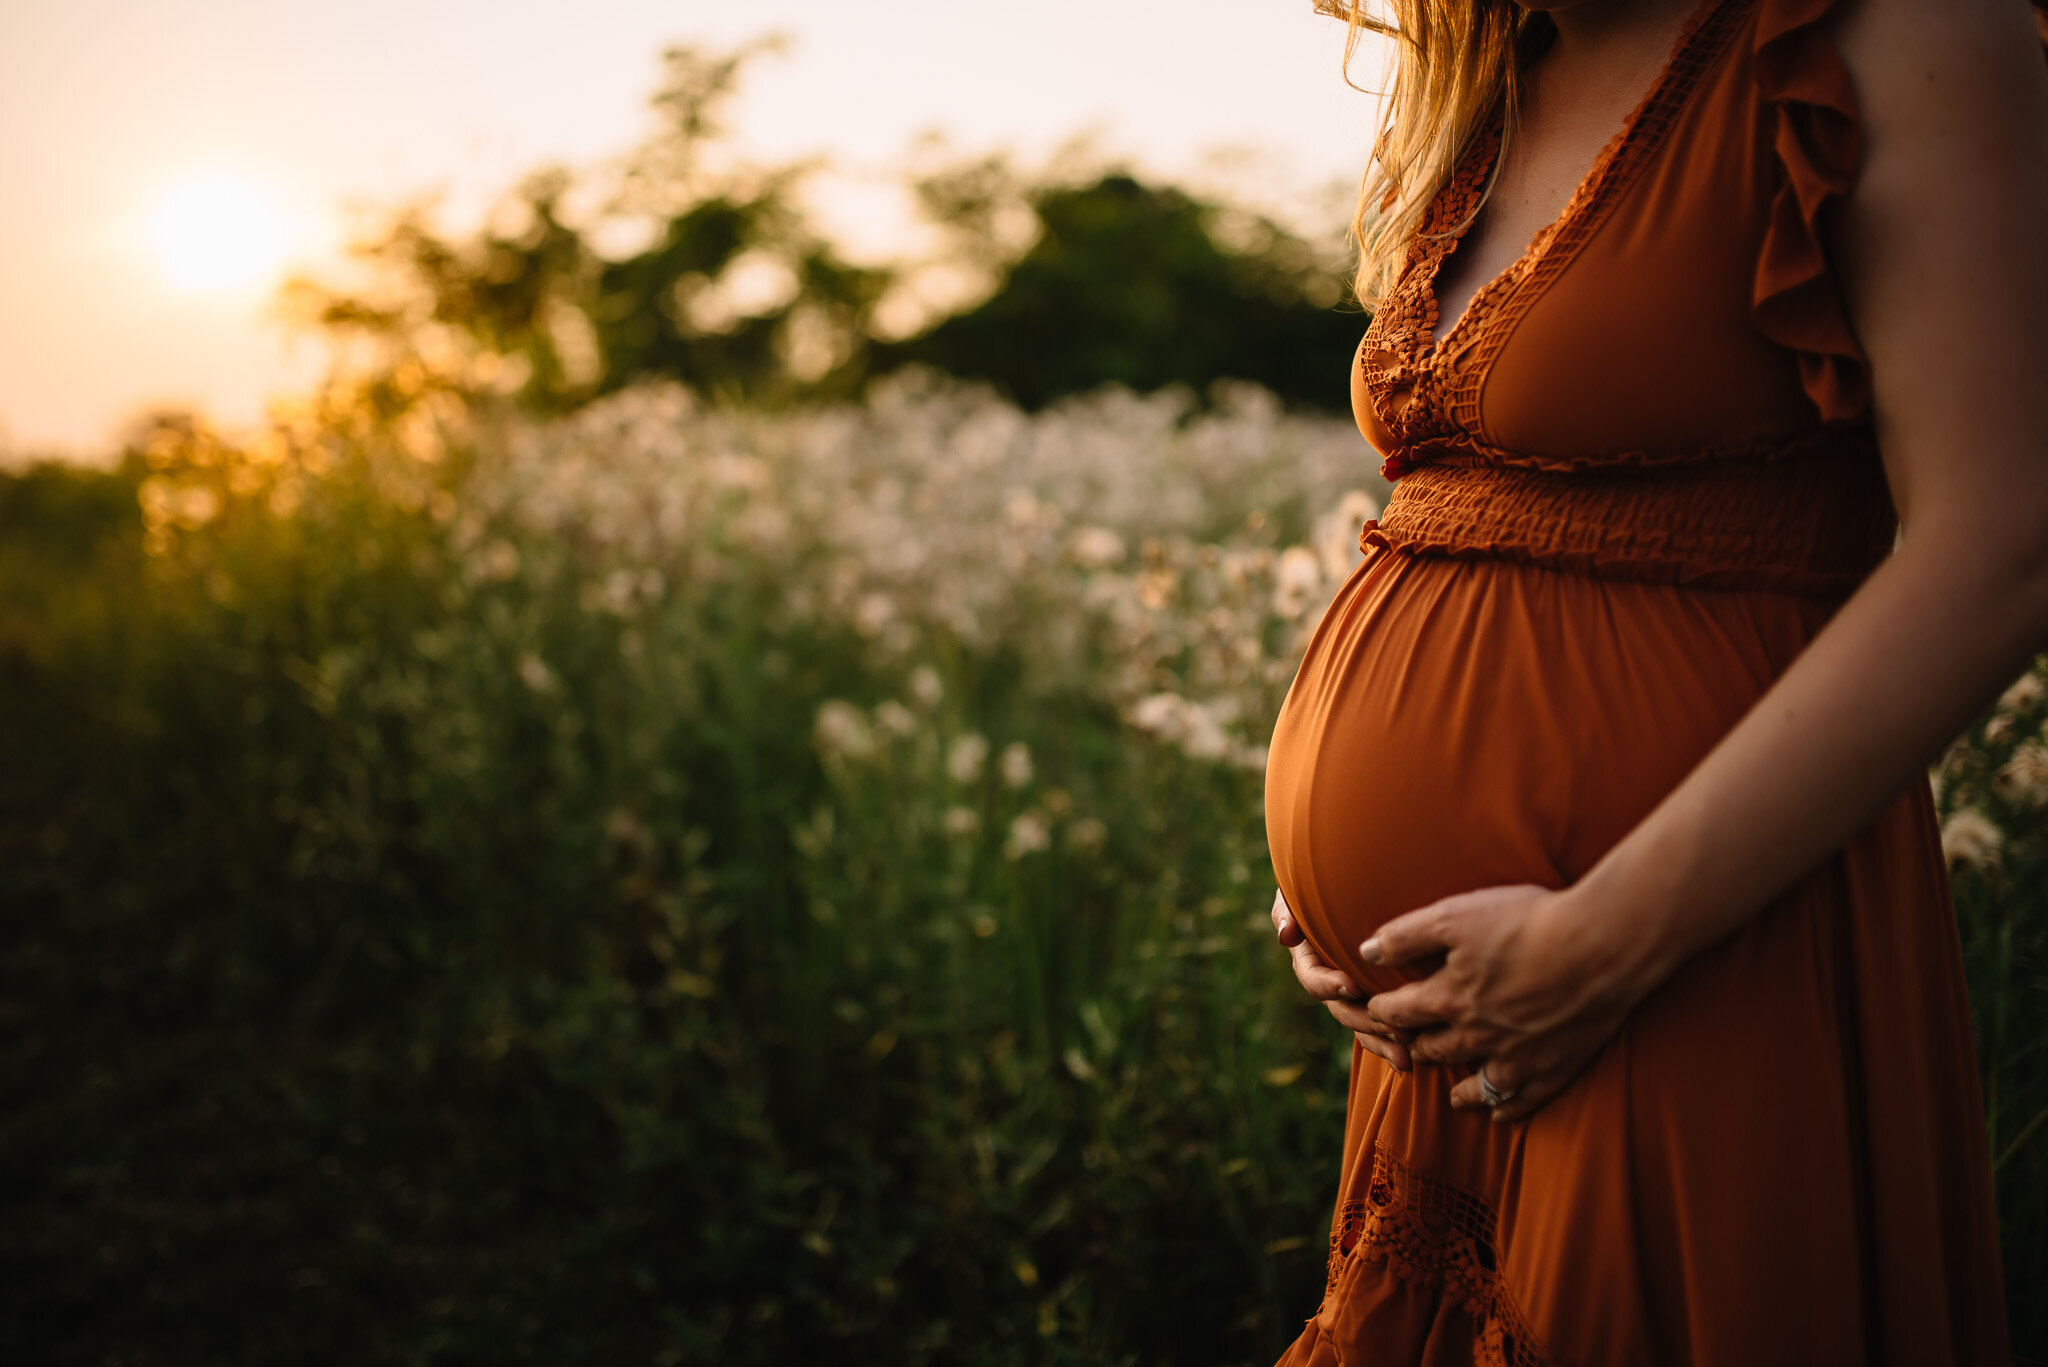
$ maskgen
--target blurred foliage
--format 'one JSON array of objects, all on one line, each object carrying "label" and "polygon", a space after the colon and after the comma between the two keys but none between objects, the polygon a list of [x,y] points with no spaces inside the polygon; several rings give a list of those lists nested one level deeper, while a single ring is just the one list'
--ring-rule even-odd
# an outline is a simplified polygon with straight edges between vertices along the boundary
[{"label": "blurred foliage", "polygon": [[[933,234],[951,250],[896,264],[853,265],[813,226],[800,198],[810,167],[755,167],[733,153],[722,114],[746,65],[766,44],[722,55],[674,47],[654,103],[661,131],[602,177],[549,168],[531,174],[484,227],[466,238],[438,231],[431,202],[409,204],[363,236],[354,253],[373,279],[357,288],[300,278],[287,287],[288,313],[389,370],[410,360],[483,390],[514,393],[529,410],[557,412],[652,377],[675,379],[706,395],[763,404],[847,397],[876,375],[912,362],[992,382],[1027,409],[1110,382],[1145,391],[1176,383],[1200,392],[1224,377],[1258,382],[1290,402],[1337,413],[1349,408],[1345,361],[1368,321],[1355,306],[1343,307],[1343,266],[1261,216],[1116,172],[1085,174],[1073,165],[1048,169],[1035,185],[999,156],[927,172],[911,188]],[[886,319],[920,314],[918,281],[946,270],[984,283],[980,300],[898,337]],[[621,254],[597,246],[620,231],[644,244]]]},{"label": "blurred foliage", "polygon": [[1339,311],[1335,275],[1303,245],[1263,218],[1239,216],[1227,240],[1218,230],[1224,211],[1175,189],[1144,184],[1117,173],[1080,187],[1036,187],[1027,197],[1043,228],[1037,242],[1007,269],[993,297],[905,342],[880,349],[881,361],[917,360],[957,374],[991,380],[1028,408],[1111,380],[1141,391],[1175,383],[1199,386],[1224,375],[1250,380],[1293,402],[1334,411],[1349,406],[1346,370],[1332,359],[1348,357],[1367,321],[1358,311]]},{"label": "blurred foliage", "polygon": [[[1259,734],[1312,603],[1344,570],[1284,498],[1210,542],[1186,537],[1247,496],[1223,471],[1313,469],[1269,412],[1188,421],[1176,408],[1057,410],[1035,420],[943,390],[882,398],[880,413],[739,419],[640,401],[535,435],[529,418],[380,384],[300,411],[247,448],[167,414],[107,473],[43,466],[0,478],[0,1096],[0,1355],[23,1363],[458,1362],[1238,1363],[1270,1361],[1318,1295],[1349,1043],[1295,987],[1271,941],[1259,779],[1215,723]],[[2043,1351],[2041,1232],[2048,1224],[2048,923],[2042,918],[2048,707],[2037,668],[1937,768],[1992,1121],[2017,1346]],[[916,601],[917,566],[862,566],[925,521],[982,545],[994,593],[953,627],[943,594]],[[1133,652],[1152,662],[1132,687],[1247,688],[1250,714],[1154,692],[1133,710],[1104,690]],[[945,482],[975,446],[1018,480],[974,520],[942,500],[981,497],[990,479]],[[1109,492],[1070,479],[1101,464],[1074,433],[1100,428],[1130,468]],[[1122,509],[1127,535],[1049,515]],[[589,465],[633,440],[651,444],[637,464]],[[1176,511],[1146,490],[1213,489]]]},{"label": "blurred foliage", "polygon": [[1995,1172],[2016,1354],[2048,1361],[2048,1222],[2048,809],[2048,668],[2041,661],[1947,751],[1934,774],[1964,949]]},{"label": "blurred foliage", "polygon": [[288,314],[368,353],[368,369],[385,372],[412,363],[475,389],[512,393],[531,410],[560,411],[648,376],[672,376],[711,394],[762,402],[840,394],[863,377],[868,316],[889,274],[850,265],[811,229],[792,196],[803,168],[761,170],[720,155],[726,132],[722,116],[744,63],[768,43],[719,56],[679,47],[665,52],[665,80],[653,100],[659,132],[625,159],[591,215],[595,224],[636,229],[649,245],[617,259],[605,256],[564,212],[565,201],[584,187],[573,172],[554,166],[532,173],[484,227],[469,238],[449,238],[435,228],[432,201],[405,206],[359,241],[353,253],[372,273],[370,286],[356,290],[299,277],[284,291]]},{"label": "blurred foliage", "polygon": [[[1151,742],[1007,632],[970,642],[929,621],[895,645],[837,612],[793,609],[793,591],[833,579],[800,521],[753,554],[745,498],[802,516],[745,466],[653,555],[626,564],[585,531],[536,528],[531,505],[498,503],[512,416],[452,409],[432,387],[379,416],[384,385],[291,419],[245,450],[189,418],[161,417],[110,474],[46,467],[0,478],[0,904],[0,1357],[17,1362],[1249,1362],[1269,1359],[1316,1298],[1349,1044],[1292,985],[1271,942],[1257,772]],[[1087,591],[1106,571],[1050,560],[1018,582]],[[696,471],[724,460],[704,417]]]}]

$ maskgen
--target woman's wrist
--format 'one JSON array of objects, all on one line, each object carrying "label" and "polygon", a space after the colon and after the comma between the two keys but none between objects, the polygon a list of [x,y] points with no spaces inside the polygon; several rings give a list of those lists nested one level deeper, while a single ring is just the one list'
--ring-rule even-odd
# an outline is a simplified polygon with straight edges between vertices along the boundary
[{"label": "woman's wrist", "polygon": [[1642,909],[1615,895],[1606,880],[1584,879],[1554,894],[1541,908],[1542,933],[1557,949],[1575,984],[1584,1009],[1608,1008],[1626,1012],[1657,988],[1677,966],[1656,935],[1656,919],[1642,914]]}]

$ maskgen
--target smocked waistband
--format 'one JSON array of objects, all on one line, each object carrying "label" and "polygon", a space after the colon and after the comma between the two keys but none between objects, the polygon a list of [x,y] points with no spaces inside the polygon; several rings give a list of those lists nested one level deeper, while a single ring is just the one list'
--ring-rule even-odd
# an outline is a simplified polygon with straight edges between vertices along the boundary
[{"label": "smocked waistband", "polygon": [[1897,522],[1880,462],[1868,449],[1807,454],[1780,460],[1551,472],[1451,458],[1417,466],[1399,480],[1381,517],[1363,525],[1361,549],[1382,546],[1418,555],[1511,560],[1607,578],[1710,588],[1767,589],[1829,599],[1845,598],[1892,549]]}]

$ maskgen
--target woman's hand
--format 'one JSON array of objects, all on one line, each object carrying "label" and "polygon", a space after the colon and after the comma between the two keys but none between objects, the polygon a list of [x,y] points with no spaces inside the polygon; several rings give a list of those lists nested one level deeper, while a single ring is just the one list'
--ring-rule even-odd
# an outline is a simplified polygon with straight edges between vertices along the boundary
[{"label": "woman's hand", "polygon": [[1407,1051],[1416,1062],[1475,1065],[1475,1072],[1454,1087],[1449,1098],[1455,1107],[1483,1105],[1476,1065],[1483,1065],[1491,1084],[1511,1097],[1492,1110],[1494,1120],[1521,1119],[1555,1097],[1590,1063],[1641,996],[1619,954],[1598,943],[1588,928],[1604,923],[1577,916],[1566,894],[1529,884],[1485,888],[1447,898],[1389,921],[1359,951],[1366,962],[1400,964],[1442,953],[1443,964],[1427,977],[1370,998],[1365,1014],[1381,1026],[1411,1032]]},{"label": "woman's hand", "polygon": [[1358,1002],[1359,991],[1348,975],[1328,965],[1306,939],[1281,893],[1277,889],[1271,912],[1279,942],[1290,950],[1293,969],[1304,990],[1323,1003],[1337,1022],[1353,1032],[1361,1045],[1402,1072],[1412,1067],[1408,1046],[1409,1033],[1372,1018]]}]

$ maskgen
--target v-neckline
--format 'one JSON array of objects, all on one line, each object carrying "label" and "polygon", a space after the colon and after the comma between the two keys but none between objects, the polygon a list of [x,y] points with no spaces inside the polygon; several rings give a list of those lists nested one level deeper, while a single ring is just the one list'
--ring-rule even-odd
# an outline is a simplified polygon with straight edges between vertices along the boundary
[{"label": "v-neckline", "polygon": [[[1622,148],[1629,144],[1647,113],[1665,99],[1684,60],[1707,26],[1707,20],[1729,0],[1696,0],[1657,74],[1619,128],[1597,154],[1557,217],[1537,230],[1522,252],[1471,294],[1457,320],[1439,338],[1435,329],[1441,320],[1435,282],[1443,266],[1469,234],[1476,219],[1470,220],[1437,250],[1418,283],[1422,300],[1421,357],[1425,362],[1456,354],[1471,343],[1461,338],[1497,294],[1506,294],[1541,261],[1557,238],[1596,199]],[[1490,177],[1501,150],[1503,114],[1497,111],[1481,144],[1475,150],[1481,179]]]}]

